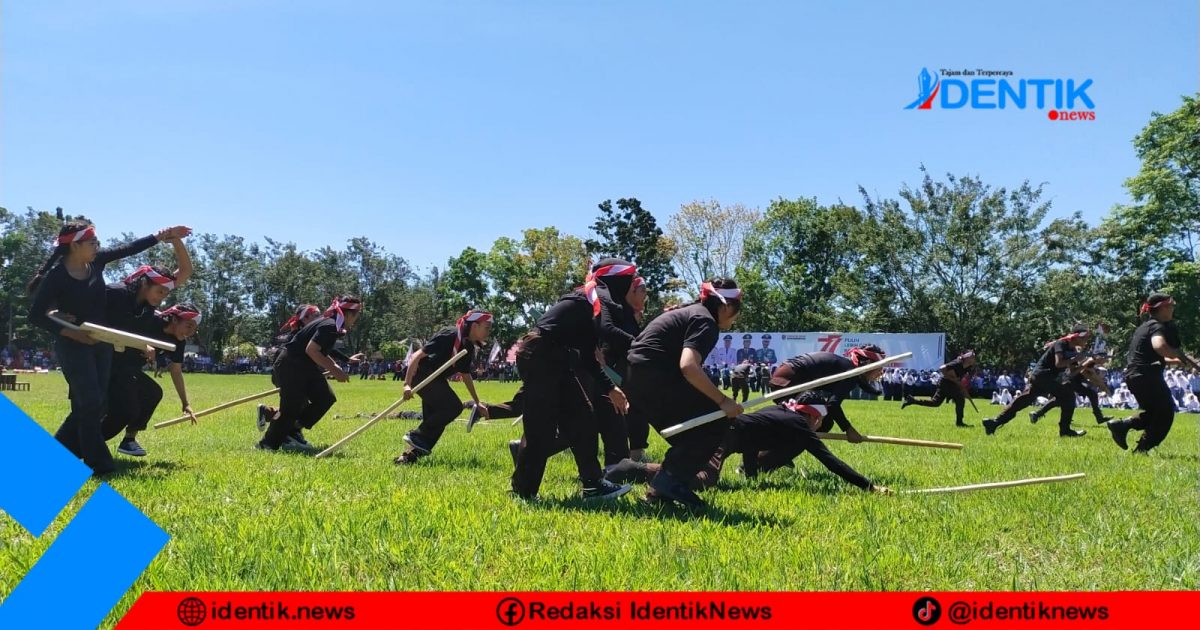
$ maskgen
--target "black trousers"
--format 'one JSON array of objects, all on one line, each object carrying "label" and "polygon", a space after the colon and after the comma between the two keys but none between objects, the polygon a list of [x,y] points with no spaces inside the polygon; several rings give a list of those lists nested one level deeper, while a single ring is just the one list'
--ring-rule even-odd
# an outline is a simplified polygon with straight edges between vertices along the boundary
[{"label": "black trousers", "polygon": [[807,451],[829,470],[848,482],[862,489],[869,489],[872,483],[832,453],[809,426],[805,417],[777,405],[773,405],[758,411],[740,416],[734,420],[734,427],[728,450],[743,453],[743,470],[748,477],[759,471],[768,472]]},{"label": "black trousers", "polygon": [[517,358],[518,369],[523,379],[524,433],[512,479],[512,491],[520,497],[535,497],[540,487],[548,458],[560,449],[559,440],[560,434],[570,445],[581,480],[585,486],[598,482],[603,474],[598,458],[598,436],[595,417],[587,390],[575,373],[580,361],[567,349],[540,337],[527,335]]},{"label": "black trousers", "polygon": [[994,420],[997,425],[1002,425],[1012,420],[1018,412],[1036,403],[1039,395],[1057,398],[1060,402],[1060,419],[1059,423],[1060,433],[1069,431],[1075,407],[1075,401],[1071,385],[1067,383],[1062,383],[1054,376],[1032,380],[1029,389],[1015,398]]},{"label": "black trousers", "polygon": [[109,403],[107,413],[102,423],[102,429],[105,440],[110,440],[126,429],[140,431],[145,429],[163,397],[163,389],[139,367],[127,366],[114,366],[108,390]]},{"label": "black trousers", "polygon": [[[1100,421],[1104,418],[1103,413],[1099,403],[1099,397],[1096,391],[1082,382],[1075,379],[1072,384],[1074,393],[1080,394],[1084,396],[1088,399],[1095,418]],[[1033,413],[1039,418],[1054,408],[1060,406],[1060,400],[1056,397],[1042,407]]]},{"label": "black trousers", "polygon": [[[631,402],[646,414],[651,425],[660,431],[686,420],[718,410],[719,406],[691,386],[678,370],[666,371],[631,364],[624,382],[624,389]],[[722,444],[732,424],[728,418],[723,418],[665,439],[670,446],[661,467],[677,479],[686,483],[708,464],[710,458]]]},{"label": "black trousers", "polygon": [[280,389],[279,418],[270,423],[262,440],[263,444],[272,448],[280,448],[287,436],[297,429],[310,429],[326,414],[337,400],[326,378],[317,366],[308,362],[302,363],[285,358],[276,362],[271,381]]},{"label": "black trousers", "polygon": [[956,424],[963,424],[963,417],[966,401],[961,388],[958,384],[947,379],[943,378],[939,383],[938,388],[932,398],[928,400],[923,400],[913,399],[910,404],[919,406],[932,407],[939,407],[947,398],[955,403]]},{"label": "black trousers", "polygon": [[[597,394],[593,404],[597,418],[597,428],[604,446],[604,462],[607,467],[629,457],[629,449],[647,449],[649,427],[644,415],[631,408],[630,412],[623,417],[617,414],[607,395]],[[516,418],[524,413],[525,390],[523,386],[517,391],[512,400],[504,403],[488,403],[489,418],[494,420]],[[555,454],[571,446],[561,435],[556,443]]]},{"label": "black trousers", "polygon": [[97,474],[105,474],[113,471],[115,466],[102,432],[102,421],[107,405],[107,393],[112,365],[113,347],[104,343],[89,345],[81,344],[67,338],[60,338],[56,343],[56,354],[69,387],[70,412],[55,434],[55,439],[73,454],[81,459]]},{"label": "black trousers", "polygon": [[413,433],[420,437],[420,441],[431,449],[440,439],[446,427],[454,421],[463,411],[463,403],[445,378],[438,378],[417,393],[422,402],[422,421]]},{"label": "black trousers", "polygon": [[1130,428],[1144,431],[1134,451],[1146,452],[1157,446],[1165,439],[1173,424],[1175,409],[1173,398],[1161,374],[1134,377],[1126,381],[1128,387],[1137,400],[1141,413],[1130,418],[1113,422],[1119,423]]},{"label": "black trousers", "polygon": [[603,461],[605,466],[616,464],[630,455],[629,435],[626,418],[616,412],[607,394],[595,390],[593,400],[598,430],[603,446],[604,456]]},{"label": "black trousers", "polygon": [[736,401],[739,390],[742,395],[741,402],[745,402],[747,400],[749,393],[749,388],[747,378],[731,378],[732,390],[730,397]]}]

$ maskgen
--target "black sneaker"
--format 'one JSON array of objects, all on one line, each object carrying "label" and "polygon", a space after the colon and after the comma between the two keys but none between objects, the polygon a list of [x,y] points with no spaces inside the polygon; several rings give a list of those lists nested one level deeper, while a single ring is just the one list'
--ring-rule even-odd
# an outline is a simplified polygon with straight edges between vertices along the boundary
[{"label": "black sneaker", "polygon": [[256,426],[259,432],[264,432],[267,427],[269,421],[268,418],[268,410],[266,405],[261,404],[257,406]]},{"label": "black sneaker", "polygon": [[961,428],[972,428],[974,425],[969,424],[964,422],[956,422],[955,426]]},{"label": "black sneaker", "polygon": [[287,437],[289,438],[298,444],[305,447],[310,447],[311,445],[304,437],[301,429],[297,429]]},{"label": "black sneaker", "polygon": [[993,435],[998,427],[998,425],[994,419],[986,419],[982,421],[986,436],[987,435]]},{"label": "black sneaker", "polygon": [[309,453],[316,451],[316,448],[306,441],[304,441],[301,434],[298,438],[296,432],[287,436],[282,443],[281,448],[286,451]]},{"label": "black sneaker", "polygon": [[431,452],[431,448],[427,447],[421,438],[411,432],[404,434],[403,440],[419,455],[429,455]]},{"label": "black sneaker", "polygon": [[651,487],[646,496],[646,501],[652,503],[666,501],[672,501],[677,502],[692,510],[702,510],[707,507],[706,502],[684,484],[675,478],[664,469],[654,479],[651,483]]},{"label": "black sneaker", "polygon": [[1113,441],[1123,450],[1128,450],[1127,437],[1130,427],[1121,423],[1111,422],[1106,425],[1110,431]]},{"label": "black sneaker", "polygon": [[272,452],[276,452],[280,449],[278,447],[274,447],[267,445],[261,440],[255,443],[255,449],[262,450]]},{"label": "black sneaker", "polygon": [[515,469],[517,465],[518,456],[520,451],[521,440],[512,440],[508,442],[508,445],[512,459],[514,468]]},{"label": "black sneaker", "polygon": [[613,500],[627,493],[632,489],[632,485],[626,484],[619,485],[603,479],[601,479],[595,483],[587,486],[582,489],[582,498],[586,501]]},{"label": "black sneaker", "polygon": [[147,452],[134,439],[125,439],[118,445],[117,452],[125,455],[137,457],[143,457],[147,455]]},{"label": "black sneaker", "polygon": [[470,413],[467,421],[466,430],[469,434],[471,432],[474,426],[482,415],[479,408],[479,405],[472,405]]},{"label": "black sneaker", "polygon": [[1096,419],[1097,424],[1104,424],[1114,419],[1108,416],[1097,416]]},{"label": "black sneaker", "polygon": [[1060,430],[1059,437],[1080,437],[1086,435],[1087,431],[1081,430],[1068,429],[1066,430]]},{"label": "black sneaker", "polygon": [[913,396],[905,395],[900,409],[904,409],[908,406],[913,404]]},{"label": "black sneaker", "polygon": [[1030,418],[1030,423],[1035,424],[1040,420],[1040,416],[1036,413],[1038,412],[1030,412],[1029,416]]}]

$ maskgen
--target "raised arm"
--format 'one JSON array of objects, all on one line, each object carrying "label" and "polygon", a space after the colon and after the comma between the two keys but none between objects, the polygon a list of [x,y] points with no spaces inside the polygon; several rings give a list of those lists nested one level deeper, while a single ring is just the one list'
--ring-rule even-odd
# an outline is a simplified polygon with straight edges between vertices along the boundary
[{"label": "raised arm", "polygon": [[167,240],[172,246],[179,267],[174,272],[176,288],[180,287],[192,277],[194,270],[188,249],[186,247],[182,238],[171,238]]}]

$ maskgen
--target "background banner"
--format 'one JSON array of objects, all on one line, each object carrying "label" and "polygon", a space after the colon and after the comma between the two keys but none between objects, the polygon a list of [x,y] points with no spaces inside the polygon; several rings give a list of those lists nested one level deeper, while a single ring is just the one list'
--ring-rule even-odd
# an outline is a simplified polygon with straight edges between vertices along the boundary
[{"label": "background banner", "polygon": [[844,355],[852,347],[869,343],[879,345],[889,356],[905,352],[913,352],[913,357],[907,361],[896,363],[896,367],[925,370],[935,369],[944,363],[945,333],[852,333],[830,332],[729,332],[722,334],[717,346],[706,359],[706,363],[720,367],[724,364],[735,365],[749,357],[753,363],[778,364],[793,356],[806,353],[824,351]]}]

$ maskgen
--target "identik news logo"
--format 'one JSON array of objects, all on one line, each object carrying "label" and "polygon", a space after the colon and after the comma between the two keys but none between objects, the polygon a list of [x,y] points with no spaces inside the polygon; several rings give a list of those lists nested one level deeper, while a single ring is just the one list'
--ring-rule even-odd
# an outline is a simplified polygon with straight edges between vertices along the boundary
[{"label": "identik news logo", "polygon": [[[81,628],[98,626],[168,541],[168,535],[108,485],[101,482],[89,496],[81,496],[82,506],[0,604],[0,628]],[[0,395],[0,442],[16,447],[6,451],[4,464],[7,481],[0,484],[0,516],[12,518],[33,537],[47,538],[47,530],[63,510],[75,501],[92,472],[6,397]]]},{"label": "identik news logo", "polygon": [[338,606],[312,605],[293,605],[278,601],[266,601],[253,605],[235,604],[229,600],[223,603],[211,602],[207,605],[202,599],[193,596],[181,600],[176,609],[177,618],[184,626],[195,627],[207,622],[232,621],[324,621],[333,622],[342,621],[351,622],[357,617],[354,605]]},{"label": "identik news logo", "polygon": [[929,110],[942,109],[1004,110],[1009,109],[1047,111],[1047,118],[1052,121],[1094,121],[1096,117],[1094,103],[1088,93],[1093,84],[1092,79],[1058,78],[1014,78],[1013,72],[1006,70],[964,69],[958,70],[940,68],[935,75],[923,67],[917,77],[917,98],[907,105],[905,109]]}]

